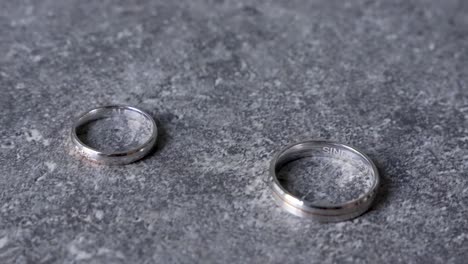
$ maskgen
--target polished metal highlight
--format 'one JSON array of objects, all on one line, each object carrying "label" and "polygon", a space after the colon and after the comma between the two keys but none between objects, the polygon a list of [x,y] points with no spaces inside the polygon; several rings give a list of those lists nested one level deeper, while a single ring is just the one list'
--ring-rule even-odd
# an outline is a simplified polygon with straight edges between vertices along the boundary
[{"label": "polished metal highlight", "polygon": [[[319,140],[312,140],[289,145],[277,154],[271,162],[270,167],[270,177],[269,182],[275,201],[285,210],[297,216],[309,218],[322,222],[337,222],[352,219],[359,216],[368,210],[371,206],[376,196],[380,181],[379,173],[375,165],[370,158],[360,151],[354,148],[344,144],[329,141]],[[280,183],[277,177],[277,172],[287,163],[302,158],[312,156],[326,156],[344,160],[356,162],[370,175],[373,181],[369,190],[356,199],[339,204],[328,204],[314,203],[298,198],[287,191]]]},{"label": "polished metal highlight", "polygon": [[[98,107],[87,112],[80,116],[76,122],[75,122],[71,131],[71,139],[73,144],[79,153],[92,161],[103,164],[112,165],[122,165],[134,162],[142,158],[149,153],[156,143],[158,131],[155,120],[147,113],[142,110],[135,107],[118,105],[112,105],[110,106]],[[114,113],[125,115],[135,115],[142,116],[151,123],[151,137],[141,145],[135,148],[119,152],[105,152],[92,148],[81,141],[78,136],[77,132],[80,127],[92,121],[101,119],[112,116]]]}]

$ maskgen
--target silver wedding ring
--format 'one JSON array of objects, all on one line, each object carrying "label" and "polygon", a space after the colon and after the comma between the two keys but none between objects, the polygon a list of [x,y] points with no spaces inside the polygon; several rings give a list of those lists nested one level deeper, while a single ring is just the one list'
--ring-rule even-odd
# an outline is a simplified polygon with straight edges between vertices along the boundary
[{"label": "silver wedding ring", "polygon": [[[322,222],[337,222],[351,219],[361,215],[369,209],[376,196],[377,191],[380,184],[380,179],[378,171],[373,162],[362,152],[352,147],[342,144],[334,142],[318,140],[312,140],[293,144],[288,146],[277,154],[271,162],[270,169],[270,178],[269,183],[275,200],[282,208],[295,215],[302,217],[310,218]],[[355,199],[338,204],[330,204],[316,203],[304,200],[291,194],[281,185],[277,176],[278,171],[287,163],[301,158],[314,156],[335,158],[343,160],[345,162],[351,162],[359,167],[365,174],[370,176],[372,182],[368,190]]]},{"label": "silver wedding ring", "polygon": [[[129,106],[113,105],[110,106],[98,107],[87,112],[80,116],[74,124],[71,133],[71,139],[73,144],[79,153],[89,159],[98,163],[110,165],[119,165],[128,164],[143,158],[154,146],[156,142],[158,132],[156,122],[149,114],[138,108]],[[149,121],[151,128],[151,135],[144,143],[134,148],[128,150],[112,152],[98,150],[91,147],[82,142],[78,136],[78,132],[82,126],[94,121],[111,117],[117,114],[126,115],[130,117],[140,118],[142,117],[147,121]]]}]

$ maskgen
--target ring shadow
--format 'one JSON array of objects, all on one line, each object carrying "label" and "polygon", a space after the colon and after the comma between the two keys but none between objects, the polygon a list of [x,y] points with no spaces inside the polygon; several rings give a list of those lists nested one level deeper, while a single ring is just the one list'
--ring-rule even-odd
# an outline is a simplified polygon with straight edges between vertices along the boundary
[{"label": "ring shadow", "polygon": [[374,202],[369,211],[377,210],[378,209],[382,207],[389,199],[391,195],[389,191],[389,182],[387,178],[387,176],[379,164],[375,163],[376,167],[377,167],[380,178],[380,185],[377,191],[377,194],[375,198]]}]

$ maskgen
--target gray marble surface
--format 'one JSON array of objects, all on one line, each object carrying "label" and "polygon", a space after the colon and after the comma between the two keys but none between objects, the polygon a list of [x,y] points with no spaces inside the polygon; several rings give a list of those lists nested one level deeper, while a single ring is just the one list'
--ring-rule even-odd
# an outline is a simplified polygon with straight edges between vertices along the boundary
[{"label": "gray marble surface", "polygon": [[[466,263],[468,258],[468,1],[406,1],[305,1],[248,1],[157,1],[1,0],[0,10],[0,263]],[[361,149],[375,161],[383,175],[384,184],[374,209],[354,220],[335,224],[319,224],[290,215],[275,205],[264,182],[271,156],[286,144],[309,138],[326,138],[348,143]],[[109,167],[93,164],[77,158],[71,151],[68,132],[78,114],[89,108],[112,103],[130,104],[143,108],[157,118],[162,132],[156,151],[142,161],[123,167]]]}]

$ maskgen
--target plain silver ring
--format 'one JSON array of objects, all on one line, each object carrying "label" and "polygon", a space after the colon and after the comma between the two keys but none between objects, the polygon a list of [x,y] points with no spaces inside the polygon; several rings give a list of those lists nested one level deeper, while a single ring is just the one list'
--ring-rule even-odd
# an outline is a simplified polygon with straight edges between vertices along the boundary
[{"label": "plain silver ring", "polygon": [[[85,157],[90,160],[98,163],[110,165],[122,165],[134,162],[142,158],[149,153],[156,143],[158,131],[155,120],[147,113],[142,110],[132,106],[114,105],[105,106],[92,109],[81,115],[74,124],[71,131],[71,139],[73,144],[78,152]],[[143,144],[132,149],[119,152],[106,152],[95,149],[83,143],[78,136],[77,132],[80,127],[92,121],[108,117],[115,113],[120,114],[128,114],[128,112],[141,116],[151,123],[151,137],[143,143]]]},{"label": "plain silver ring", "polygon": [[[270,166],[270,175],[269,184],[275,200],[280,207],[293,214],[301,217],[310,218],[322,222],[338,222],[352,219],[359,216],[368,210],[375,199],[380,183],[380,177],[377,168],[370,158],[360,151],[350,146],[344,144],[322,140],[311,140],[292,144],[280,151],[272,160]],[[284,188],[280,183],[277,177],[277,172],[287,163],[301,158],[315,156],[318,155],[333,157],[345,160],[353,159],[358,162],[371,176],[373,180],[371,186],[367,192],[362,194],[356,199],[339,204],[315,204],[311,202],[303,200],[293,195]]]}]

